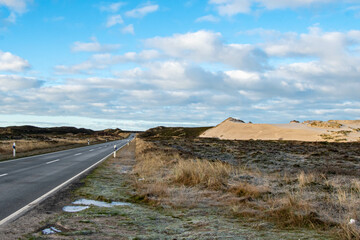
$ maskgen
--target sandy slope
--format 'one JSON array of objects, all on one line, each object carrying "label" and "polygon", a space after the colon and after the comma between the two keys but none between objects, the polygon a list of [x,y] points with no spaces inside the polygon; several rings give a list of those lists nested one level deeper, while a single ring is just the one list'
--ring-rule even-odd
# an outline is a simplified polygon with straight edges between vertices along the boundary
[{"label": "sandy slope", "polygon": [[[360,120],[356,120],[352,121],[348,120],[340,121],[335,122],[341,124],[341,126],[336,128],[323,126],[319,127],[315,124],[311,125],[307,123],[272,124],[256,124],[242,123],[237,120],[232,118],[228,118],[217,126],[204,132],[200,137],[219,138],[219,139],[240,140],[256,139],[267,140],[287,140],[310,141],[358,141],[360,138],[360,127]],[[322,123],[326,125],[327,121]]]}]

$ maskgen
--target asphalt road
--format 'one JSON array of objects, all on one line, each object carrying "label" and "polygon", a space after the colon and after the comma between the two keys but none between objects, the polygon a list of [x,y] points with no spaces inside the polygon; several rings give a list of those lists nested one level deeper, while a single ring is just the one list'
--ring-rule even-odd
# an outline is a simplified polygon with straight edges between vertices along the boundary
[{"label": "asphalt road", "polygon": [[124,145],[130,140],[134,138],[134,133],[129,138],[121,140],[67,150],[8,161],[0,162],[0,222],[10,215],[23,208],[29,204],[60,185],[83,171],[99,161],[114,151],[114,146],[116,143],[118,149]]}]

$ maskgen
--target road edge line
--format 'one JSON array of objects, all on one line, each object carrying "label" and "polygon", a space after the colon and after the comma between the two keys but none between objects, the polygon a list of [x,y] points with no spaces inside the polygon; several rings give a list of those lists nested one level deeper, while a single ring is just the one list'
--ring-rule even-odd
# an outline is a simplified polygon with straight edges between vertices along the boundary
[{"label": "road edge line", "polygon": [[[47,198],[51,195],[55,193],[59,190],[73,181],[85,173],[89,171],[104,161],[114,153],[114,151],[109,154],[100,160],[84,170],[73,177],[64,182],[51,190],[33,201],[28,204],[10,215],[0,221],[0,227],[3,225],[16,218],[16,217],[20,217],[20,215],[25,213]],[[116,152],[123,148],[123,147],[127,146],[127,143],[129,143],[133,141],[136,137],[133,138],[133,139],[127,142],[122,146],[118,149],[117,148]]]}]

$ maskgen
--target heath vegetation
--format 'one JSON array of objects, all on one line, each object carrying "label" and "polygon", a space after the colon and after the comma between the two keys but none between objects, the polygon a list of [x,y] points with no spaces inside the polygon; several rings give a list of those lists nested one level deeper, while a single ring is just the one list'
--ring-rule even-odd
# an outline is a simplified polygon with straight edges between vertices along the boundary
[{"label": "heath vegetation", "polygon": [[[194,137],[179,137],[181,130],[176,129],[177,136],[171,138],[168,133],[175,130],[171,128],[155,128],[141,135],[137,142],[136,154],[137,160],[134,170],[140,180],[135,183],[139,196],[148,202],[155,205],[168,205],[173,207],[218,206],[225,208],[224,213],[254,222],[264,220],[275,224],[281,228],[307,228],[330,232],[334,238],[349,239],[359,239],[360,229],[359,225],[360,205],[359,181],[360,173],[360,143],[297,142],[293,141],[236,141],[212,139],[206,139]],[[196,131],[192,129],[184,129],[184,132]],[[355,219],[355,223],[349,223],[351,219]]]}]

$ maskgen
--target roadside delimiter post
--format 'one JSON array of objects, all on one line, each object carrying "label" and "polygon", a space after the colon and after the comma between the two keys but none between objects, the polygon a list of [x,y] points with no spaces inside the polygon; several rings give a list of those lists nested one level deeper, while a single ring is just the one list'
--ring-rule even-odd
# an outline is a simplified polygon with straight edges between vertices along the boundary
[{"label": "roadside delimiter post", "polygon": [[14,141],[13,146],[13,157],[16,157],[16,145]]},{"label": "roadside delimiter post", "polygon": [[114,145],[114,159],[116,157],[116,153],[117,147],[118,146]]}]

